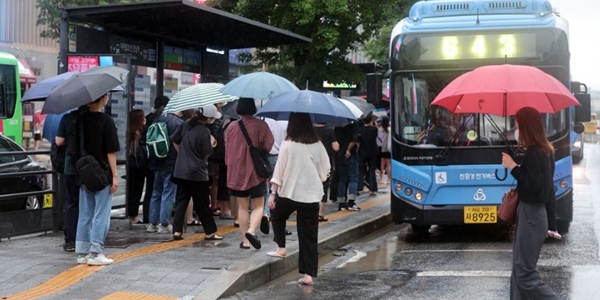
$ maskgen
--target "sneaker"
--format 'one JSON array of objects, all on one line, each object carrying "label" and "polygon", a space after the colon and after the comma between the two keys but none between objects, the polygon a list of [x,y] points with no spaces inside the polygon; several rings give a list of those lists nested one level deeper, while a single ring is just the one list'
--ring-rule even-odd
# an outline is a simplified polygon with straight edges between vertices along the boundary
[{"label": "sneaker", "polygon": [[360,207],[359,207],[355,204],[349,204],[347,208],[347,210],[354,211],[359,211],[361,210]]},{"label": "sneaker", "polygon": [[65,244],[63,246],[63,250],[69,252],[74,252],[75,250],[75,243],[71,241],[69,242],[65,242]]},{"label": "sneaker", "polygon": [[156,232],[157,230],[157,226],[153,224],[148,224],[147,227],[146,231],[150,233]]},{"label": "sneaker", "polygon": [[173,229],[172,225],[170,223],[168,226],[164,226],[161,224],[159,224],[156,231],[160,234],[167,233],[169,234],[172,233]]},{"label": "sneaker", "polygon": [[547,235],[547,237],[551,237],[557,239],[562,239],[562,236],[556,231],[554,231],[548,230]]},{"label": "sneaker", "polygon": [[88,255],[82,254],[78,254],[77,259],[77,264],[87,264],[88,260],[89,259],[94,258],[91,255],[87,254]]},{"label": "sneaker", "polygon": [[347,210],[347,204],[346,202],[342,202],[338,204],[338,211],[342,211]]},{"label": "sneaker", "polygon": [[109,265],[113,263],[114,261],[111,259],[107,258],[104,254],[100,253],[95,257],[88,257],[87,262],[88,265]]}]

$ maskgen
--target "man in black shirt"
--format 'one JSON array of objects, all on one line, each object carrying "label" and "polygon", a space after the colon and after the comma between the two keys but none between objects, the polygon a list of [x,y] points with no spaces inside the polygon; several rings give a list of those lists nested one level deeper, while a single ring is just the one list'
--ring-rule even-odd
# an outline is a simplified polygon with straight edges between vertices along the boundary
[{"label": "man in black shirt", "polygon": [[114,262],[103,254],[104,242],[109,229],[112,204],[112,195],[116,192],[118,185],[118,176],[116,162],[117,153],[120,149],[115,123],[111,116],[102,112],[109,99],[108,93],[106,94],[90,104],[90,109],[81,116],[76,122],[78,131],[83,129],[83,141],[77,138],[78,142],[83,144],[84,150],[95,158],[106,171],[110,183],[102,190],[95,192],[89,192],[83,183],[80,188],[79,205],[80,206],[75,247],[78,255],[77,264],[100,265],[108,265]]},{"label": "man in black shirt", "polygon": [[[352,123],[342,127],[337,127],[335,130],[336,137],[340,146],[340,151],[337,152],[335,165],[338,177],[337,194],[337,200],[339,203],[338,210],[348,210],[359,211],[360,209],[355,203],[357,195],[358,173],[358,164],[356,146],[358,139],[358,127],[357,123]],[[346,186],[348,187],[348,203],[345,202]]]},{"label": "man in black shirt", "polygon": [[[333,128],[327,127],[323,123],[315,125],[315,130],[320,137],[323,144],[327,152],[330,162],[331,168],[331,172],[334,172],[335,168],[334,150],[335,152],[339,151],[339,146]],[[324,215],[324,207],[327,202],[328,198],[328,191],[330,186],[331,178],[328,178],[323,184],[323,188],[324,194],[320,204],[319,211],[319,221],[322,222],[329,221]]]}]

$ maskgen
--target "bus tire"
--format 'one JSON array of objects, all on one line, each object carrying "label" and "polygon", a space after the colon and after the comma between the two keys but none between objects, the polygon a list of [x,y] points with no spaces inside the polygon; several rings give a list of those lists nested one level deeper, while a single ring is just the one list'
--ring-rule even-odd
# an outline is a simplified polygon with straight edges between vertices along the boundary
[{"label": "bus tire", "polygon": [[569,221],[557,221],[557,229],[560,234],[564,234],[568,233],[570,226],[571,222]]},{"label": "bus tire", "polygon": [[414,233],[419,234],[428,234],[430,229],[431,225],[413,224],[411,224],[411,228]]}]

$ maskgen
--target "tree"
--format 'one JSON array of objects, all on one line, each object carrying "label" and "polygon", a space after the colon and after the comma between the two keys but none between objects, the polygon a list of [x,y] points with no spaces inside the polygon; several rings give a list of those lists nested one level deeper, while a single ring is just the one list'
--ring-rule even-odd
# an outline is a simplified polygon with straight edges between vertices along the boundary
[{"label": "tree", "polygon": [[124,3],[141,2],[146,2],[146,0],[36,0],[36,8],[40,9],[36,25],[47,25],[48,29],[44,30],[40,33],[40,37],[54,40],[58,42],[60,35],[60,12],[63,7],[72,7],[94,5]]},{"label": "tree", "polygon": [[[324,80],[331,82],[364,82],[364,74],[344,57],[352,51],[360,50],[363,44],[380,34],[380,28],[392,22],[385,18],[393,18],[395,22],[401,20],[400,16],[393,16],[398,3],[408,2],[410,0],[293,0],[289,1],[269,0],[238,0],[232,12],[239,15],[311,38],[312,44],[297,44],[258,49],[254,54],[243,57],[257,70],[265,63],[269,70],[291,79],[299,86],[313,88],[320,87]],[[233,0],[208,1],[208,5],[222,9],[233,6]]]},{"label": "tree", "polygon": [[374,33],[372,38],[364,44],[363,52],[372,59],[378,62],[389,62],[389,49],[391,33],[395,25],[404,17],[408,16],[409,9],[413,4],[420,0],[406,0],[404,1],[398,2],[394,8],[385,12],[382,18],[386,20],[386,23]]}]

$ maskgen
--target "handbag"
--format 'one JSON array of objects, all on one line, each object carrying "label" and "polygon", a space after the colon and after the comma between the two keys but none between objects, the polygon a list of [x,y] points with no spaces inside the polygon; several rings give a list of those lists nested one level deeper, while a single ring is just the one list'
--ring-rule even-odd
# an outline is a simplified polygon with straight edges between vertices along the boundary
[{"label": "handbag", "polygon": [[516,220],[517,209],[518,203],[518,195],[517,191],[515,187],[511,187],[504,195],[502,199],[502,202],[498,210],[498,217],[502,220],[510,224],[511,225],[515,224]]},{"label": "handbag", "polygon": [[252,158],[253,164],[258,175],[263,178],[270,178],[273,172],[272,168],[268,159],[268,153],[262,149],[253,146],[252,142],[242,121],[243,120],[239,120],[238,124],[246,140]]},{"label": "handbag", "polygon": [[81,182],[89,192],[97,192],[102,190],[109,184],[108,179],[108,171],[102,168],[100,164],[96,158],[85,150],[84,145],[83,122],[81,116],[78,121],[79,123],[79,143],[81,156],[76,163],[76,168],[77,174]]}]

